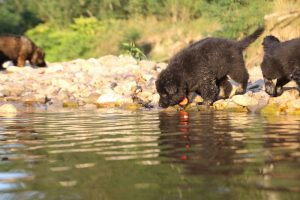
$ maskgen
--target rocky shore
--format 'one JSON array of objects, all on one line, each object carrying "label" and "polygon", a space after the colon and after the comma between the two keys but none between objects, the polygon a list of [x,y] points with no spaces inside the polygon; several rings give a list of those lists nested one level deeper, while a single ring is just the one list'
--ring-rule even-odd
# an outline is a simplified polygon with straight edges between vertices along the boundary
[{"label": "rocky shore", "polygon": [[[165,63],[158,63],[147,60],[138,61],[131,57],[127,56],[115,56],[109,55],[96,59],[92,58],[87,60],[79,59],[67,62],[57,63],[49,63],[48,68],[34,68],[27,66],[22,68],[6,65],[7,70],[0,72],[0,113],[16,113],[27,108],[46,109],[58,110],[64,108],[83,108],[87,109],[108,108],[114,108],[131,110],[148,109],[159,109],[158,104],[159,96],[156,91],[155,86],[155,82],[157,75],[168,65]],[[214,103],[211,109],[236,112],[256,112],[278,114],[284,113],[295,114],[300,114],[300,100],[298,92],[292,85],[281,97],[271,98],[264,91],[264,85],[259,67],[254,67],[249,70],[250,77],[247,94],[241,95],[235,95],[231,99],[223,100],[219,100]],[[201,97],[197,96],[194,100],[194,102],[185,108],[187,110],[199,110],[204,109],[199,104]],[[174,110],[183,109],[178,105],[167,110]]]}]

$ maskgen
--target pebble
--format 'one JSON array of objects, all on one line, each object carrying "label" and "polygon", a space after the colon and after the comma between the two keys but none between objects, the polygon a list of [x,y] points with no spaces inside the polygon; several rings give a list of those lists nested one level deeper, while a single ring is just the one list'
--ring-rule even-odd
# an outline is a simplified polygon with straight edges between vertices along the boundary
[{"label": "pebble", "polygon": [[[100,58],[78,59],[66,62],[56,63],[49,63],[48,68],[31,68],[30,66],[22,67],[8,66],[6,71],[0,72],[0,93],[1,101],[15,101],[22,102],[27,105],[42,104],[46,104],[45,98],[51,99],[51,106],[58,105],[65,107],[72,108],[84,107],[85,108],[111,108],[118,107],[129,110],[135,110],[143,108],[158,108],[159,95],[156,91],[155,84],[156,79],[159,73],[167,67],[167,63],[159,63],[149,60],[144,60],[138,61],[129,56],[120,56],[108,55]],[[248,93],[241,95],[234,95],[229,99],[222,99],[215,102],[212,107],[215,110],[246,112],[248,111],[266,113],[300,113],[300,102],[298,90],[294,89],[287,90],[280,97],[271,97],[263,91],[264,87],[263,80],[261,76],[260,69],[257,67],[249,71],[250,77],[247,89]],[[199,105],[203,101],[201,97],[196,95],[191,105],[184,107],[189,110],[201,110]],[[1,106],[0,113],[16,113],[19,111],[10,103]],[[185,108],[176,106],[166,110],[180,110]],[[234,88],[238,86],[233,84]]]}]

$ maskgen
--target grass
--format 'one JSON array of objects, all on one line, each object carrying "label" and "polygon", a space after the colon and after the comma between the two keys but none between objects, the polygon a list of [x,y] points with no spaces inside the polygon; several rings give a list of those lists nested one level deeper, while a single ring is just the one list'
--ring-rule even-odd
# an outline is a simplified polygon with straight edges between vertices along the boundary
[{"label": "grass", "polygon": [[[95,56],[100,56],[108,54],[116,54],[120,53],[120,44],[127,42],[134,42],[141,48],[142,48],[149,58],[156,60],[164,60],[168,58],[180,49],[188,44],[192,41],[208,35],[214,31],[219,27],[218,23],[209,21],[205,19],[201,19],[185,22],[179,21],[174,23],[168,20],[158,20],[154,17],[148,17],[142,20],[138,19],[138,18],[126,20],[115,20],[109,25],[109,29],[104,33],[100,30],[97,34],[95,43],[97,44],[95,51]],[[151,48],[151,53],[147,54],[148,49]],[[139,36],[134,37],[135,34]],[[127,40],[131,38],[131,41]]]},{"label": "grass", "polygon": [[[275,0],[271,2],[265,0],[263,4],[249,3],[249,7],[243,7],[233,10],[235,12],[223,12],[219,11],[221,5],[215,4],[207,8],[206,12],[198,18],[179,19],[175,20],[171,17],[157,17],[152,16],[144,17],[138,16],[127,19],[112,19],[98,20],[92,17],[88,18],[80,18],[74,19],[74,23],[61,30],[48,24],[42,24],[28,31],[26,34],[31,38],[40,46],[44,48],[47,53],[46,59],[51,62],[64,61],[79,58],[99,57],[110,54],[118,55],[122,53],[132,52],[138,57],[143,55],[137,49],[141,49],[148,59],[159,61],[166,61],[178,51],[192,42],[208,36],[214,36],[232,38],[242,38],[254,30],[258,25],[265,21],[266,30],[264,35],[248,48],[245,53],[246,65],[249,66],[259,65],[263,54],[261,44],[263,36],[268,34],[273,34],[283,40],[294,38],[300,36],[300,1],[296,0]],[[214,14],[209,15],[212,11]]]}]

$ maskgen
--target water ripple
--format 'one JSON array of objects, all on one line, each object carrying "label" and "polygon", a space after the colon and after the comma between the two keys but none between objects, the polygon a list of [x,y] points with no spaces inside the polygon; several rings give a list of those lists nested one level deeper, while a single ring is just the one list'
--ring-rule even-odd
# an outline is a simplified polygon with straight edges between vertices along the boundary
[{"label": "water ripple", "polygon": [[[254,195],[259,191],[264,191],[260,199],[265,195],[272,195],[274,191],[283,196],[288,195],[299,198],[300,186],[300,118],[295,116],[263,116],[243,113],[203,112],[161,112],[81,111],[71,112],[56,113],[47,112],[35,113],[28,113],[12,118],[0,118],[0,186],[0,190],[7,199],[12,199],[16,196],[20,195],[28,199],[32,196],[38,199],[47,198],[54,191],[72,197],[87,199],[92,196],[94,185],[107,196],[112,187],[121,192],[123,187],[138,194],[141,190],[158,191],[160,187],[168,189],[175,196],[184,198],[191,193],[198,194],[203,187],[209,192],[214,191],[214,195],[231,193],[232,195],[242,191],[246,193],[248,188]],[[84,192],[88,186],[91,193]],[[293,192],[290,194],[281,194],[285,191]],[[72,194],[67,192],[74,187]],[[109,194],[113,196],[114,192]]]}]

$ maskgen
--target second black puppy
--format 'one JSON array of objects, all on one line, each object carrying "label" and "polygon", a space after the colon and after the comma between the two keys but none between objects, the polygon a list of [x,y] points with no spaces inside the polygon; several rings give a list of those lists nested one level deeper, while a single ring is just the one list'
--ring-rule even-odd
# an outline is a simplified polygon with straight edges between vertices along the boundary
[{"label": "second black puppy", "polygon": [[239,41],[230,40],[218,38],[207,38],[192,44],[175,55],[170,61],[166,69],[160,73],[156,82],[156,88],[160,96],[159,105],[164,108],[178,104],[183,98],[188,98],[188,102],[191,102],[192,93],[195,92],[202,96],[205,105],[210,105],[217,99],[220,87],[225,93],[225,98],[228,98],[231,92],[232,87],[228,80],[228,76],[235,81],[241,84],[241,88],[238,93],[245,93],[249,76],[245,66],[242,52],[263,33],[263,28],[259,28],[252,34]]},{"label": "second black puppy", "polygon": [[[263,44],[264,50],[264,57],[261,66],[262,71],[265,82],[266,91],[269,95],[274,96],[280,96],[283,92],[283,86],[292,80],[296,82],[298,86],[298,91],[300,84],[300,38],[295,39],[283,42],[282,42],[277,38],[271,35],[264,38]],[[276,85],[272,80],[277,79]]]}]

